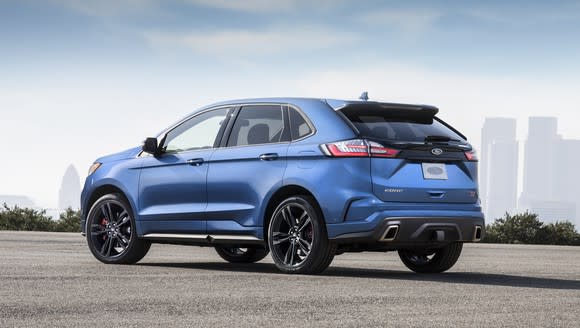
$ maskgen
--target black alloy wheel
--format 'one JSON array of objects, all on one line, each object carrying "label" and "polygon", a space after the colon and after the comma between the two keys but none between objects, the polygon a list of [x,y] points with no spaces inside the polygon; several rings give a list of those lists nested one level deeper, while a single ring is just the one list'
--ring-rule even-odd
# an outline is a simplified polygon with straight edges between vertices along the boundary
[{"label": "black alloy wheel", "polygon": [[398,253],[400,258],[405,265],[406,266],[413,271],[420,273],[440,273],[449,270],[457,261],[461,253],[463,244],[459,242],[455,242],[444,247],[428,251],[426,250],[399,250]]},{"label": "black alloy wheel", "polygon": [[89,212],[87,224],[87,240],[91,251],[96,258],[102,262],[113,264],[126,264],[135,263],[144,257],[150,248],[150,242],[144,240],[138,239],[135,230],[135,222],[133,217],[131,208],[123,198],[117,194],[110,194],[102,197],[96,201]]},{"label": "black alloy wheel", "polygon": [[320,212],[316,207],[314,198],[306,196],[297,196],[284,200],[275,210],[269,224],[268,241],[274,262],[279,269],[286,273],[320,273],[329,266],[336,252],[336,246],[328,240],[324,221]]}]

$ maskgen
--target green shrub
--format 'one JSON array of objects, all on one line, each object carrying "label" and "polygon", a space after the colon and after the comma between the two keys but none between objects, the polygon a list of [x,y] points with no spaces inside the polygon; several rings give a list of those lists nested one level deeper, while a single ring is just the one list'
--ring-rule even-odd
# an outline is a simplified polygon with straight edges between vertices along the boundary
[{"label": "green shrub", "polygon": [[27,208],[21,208],[17,206],[11,208],[6,204],[4,204],[0,210],[0,230],[38,231],[54,231],[55,223],[49,216],[46,216],[46,210],[38,210]]},{"label": "green shrub", "polygon": [[4,203],[0,209],[0,230],[33,231],[64,232],[80,232],[80,211],[69,208],[64,212],[60,214],[59,220],[54,221],[51,217],[47,216],[45,210],[38,210],[27,208],[21,208],[17,206],[10,207]]},{"label": "green shrub", "polygon": [[55,231],[62,232],[81,232],[80,223],[80,211],[68,207],[65,212],[61,213],[58,221],[56,221],[56,226]]},{"label": "green shrub", "polygon": [[573,245],[580,245],[580,234],[576,233],[574,225],[567,221],[545,224],[539,220],[538,215],[527,211],[523,213],[514,215],[507,213],[503,217],[498,219],[492,224],[486,226],[486,234],[483,241],[488,243],[527,244]]},{"label": "green shrub", "polygon": [[561,222],[551,223],[546,225],[542,227],[538,233],[537,239],[537,243],[544,243],[558,245],[577,245],[580,238],[579,234],[575,232],[575,226],[570,222],[565,221]]}]

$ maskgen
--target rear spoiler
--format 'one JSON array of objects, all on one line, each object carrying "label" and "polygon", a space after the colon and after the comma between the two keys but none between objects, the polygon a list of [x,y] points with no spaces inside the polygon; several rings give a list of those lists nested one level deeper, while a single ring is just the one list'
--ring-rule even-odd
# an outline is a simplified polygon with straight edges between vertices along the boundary
[{"label": "rear spoiler", "polygon": [[436,107],[428,105],[415,105],[411,104],[389,103],[369,101],[348,101],[332,100],[330,99],[325,102],[335,110],[348,111],[356,111],[357,113],[374,112],[378,110],[387,110],[395,116],[409,116],[425,118],[433,118],[438,113],[439,109]]},{"label": "rear spoiler", "polygon": [[419,121],[425,121],[430,122],[435,119],[467,141],[467,138],[460,132],[442,120],[434,116],[440,111],[437,107],[429,105],[417,105],[409,104],[391,103],[368,101],[347,101],[328,99],[325,101],[330,107],[341,114],[346,114],[351,113],[362,116],[368,113],[370,117],[378,111],[388,111],[390,116],[394,118],[408,118],[415,119]]},{"label": "rear spoiler", "polygon": [[414,105],[408,104],[388,103],[368,101],[348,101],[326,100],[327,104],[335,110],[344,113],[351,113],[363,116],[368,114],[369,116],[376,115],[377,111],[388,111],[389,115],[395,118],[411,118],[421,120],[432,120],[439,110],[436,107],[428,105]]}]

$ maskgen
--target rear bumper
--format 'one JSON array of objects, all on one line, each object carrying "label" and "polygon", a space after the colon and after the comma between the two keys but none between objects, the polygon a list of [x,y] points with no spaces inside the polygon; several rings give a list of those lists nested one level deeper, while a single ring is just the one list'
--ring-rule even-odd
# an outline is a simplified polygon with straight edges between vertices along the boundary
[{"label": "rear bumper", "polygon": [[462,242],[477,242],[483,238],[485,226],[483,214],[479,212],[467,211],[450,211],[422,212],[410,213],[394,213],[394,215],[387,215],[387,213],[377,213],[366,220],[327,225],[329,238],[339,243],[353,243],[357,242],[368,243],[384,243],[390,245],[409,246],[433,243]]}]

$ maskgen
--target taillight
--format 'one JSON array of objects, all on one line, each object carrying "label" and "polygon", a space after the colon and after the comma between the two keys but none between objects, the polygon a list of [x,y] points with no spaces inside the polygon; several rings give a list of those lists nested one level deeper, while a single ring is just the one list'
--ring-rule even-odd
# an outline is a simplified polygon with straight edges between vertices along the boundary
[{"label": "taillight", "polygon": [[386,147],[376,142],[359,139],[350,140],[320,145],[328,156],[337,157],[385,157],[389,158],[396,157],[399,152],[399,150]]},{"label": "taillight", "polygon": [[468,161],[478,161],[478,159],[477,154],[475,150],[470,150],[472,151],[467,151],[465,152],[465,156]]},{"label": "taillight", "polygon": [[323,145],[328,151],[329,155],[336,157],[369,157],[368,147],[365,141],[358,139],[354,140],[350,140],[332,143],[327,144]]},{"label": "taillight", "polygon": [[385,157],[389,158],[396,157],[399,152],[399,150],[394,149],[386,147],[378,143],[371,141],[368,142],[371,157]]}]

